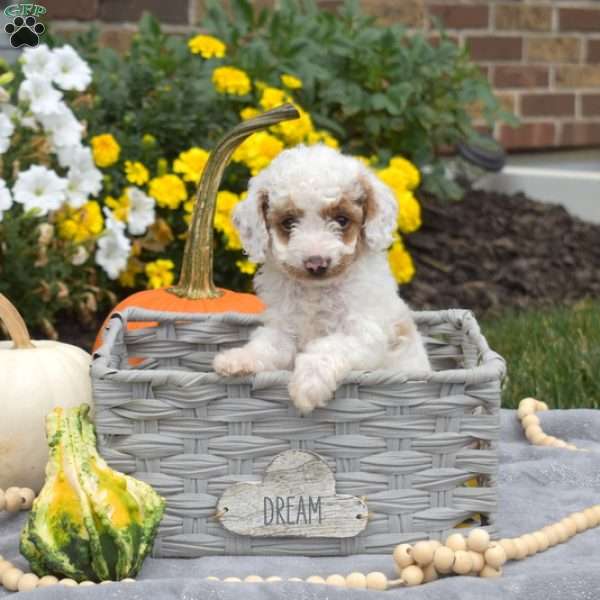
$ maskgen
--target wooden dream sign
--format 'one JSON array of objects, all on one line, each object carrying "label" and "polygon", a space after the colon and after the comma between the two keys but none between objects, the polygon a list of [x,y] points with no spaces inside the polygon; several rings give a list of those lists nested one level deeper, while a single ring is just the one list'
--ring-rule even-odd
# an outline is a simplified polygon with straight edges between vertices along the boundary
[{"label": "wooden dream sign", "polygon": [[355,496],[336,494],[334,473],[317,453],[297,450],[289,450],[277,455],[266,469],[263,482],[243,482],[232,485],[225,489],[217,504],[217,514],[222,525],[232,533],[257,537],[320,537],[343,538],[356,536],[366,527],[368,511],[365,501]]}]

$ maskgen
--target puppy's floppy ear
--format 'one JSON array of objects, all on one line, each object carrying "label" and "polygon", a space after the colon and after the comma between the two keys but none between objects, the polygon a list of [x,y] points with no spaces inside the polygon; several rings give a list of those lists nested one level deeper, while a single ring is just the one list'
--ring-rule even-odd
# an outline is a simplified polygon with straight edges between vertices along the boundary
[{"label": "puppy's floppy ear", "polygon": [[364,166],[359,177],[360,184],[364,190],[366,205],[366,217],[363,229],[365,239],[369,248],[376,251],[385,250],[391,245],[393,232],[397,229],[397,222],[398,204],[393,191],[370,170]]},{"label": "puppy's floppy ear", "polygon": [[267,192],[250,185],[246,199],[238,204],[234,209],[232,219],[234,224],[237,229],[243,246],[248,255],[249,260],[253,262],[264,262],[269,238],[265,220],[265,215],[268,204],[268,196]]}]

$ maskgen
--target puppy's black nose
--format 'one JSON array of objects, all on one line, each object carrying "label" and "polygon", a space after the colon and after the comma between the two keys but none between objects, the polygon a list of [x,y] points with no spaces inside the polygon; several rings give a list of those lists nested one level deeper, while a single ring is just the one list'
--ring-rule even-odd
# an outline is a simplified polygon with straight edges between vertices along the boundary
[{"label": "puppy's black nose", "polygon": [[316,256],[311,256],[304,260],[304,265],[306,269],[310,274],[315,275],[320,275],[324,274],[327,270],[331,262],[331,259],[320,256],[314,255]]}]

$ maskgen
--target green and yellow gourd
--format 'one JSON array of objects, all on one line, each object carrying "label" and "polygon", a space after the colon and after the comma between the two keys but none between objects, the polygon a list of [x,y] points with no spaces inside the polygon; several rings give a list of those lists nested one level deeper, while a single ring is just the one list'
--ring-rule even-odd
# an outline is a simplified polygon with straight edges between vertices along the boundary
[{"label": "green and yellow gourd", "polygon": [[97,452],[94,428],[88,417],[89,406],[85,404],[71,409],[56,408],[46,417],[46,427],[49,446],[49,459],[46,469],[46,481],[33,506],[21,535],[20,550],[38,576],[51,574],[81,581],[119,580],[136,575],[152,546],[156,531],[164,511],[165,501],[147,484],[111,469]]}]

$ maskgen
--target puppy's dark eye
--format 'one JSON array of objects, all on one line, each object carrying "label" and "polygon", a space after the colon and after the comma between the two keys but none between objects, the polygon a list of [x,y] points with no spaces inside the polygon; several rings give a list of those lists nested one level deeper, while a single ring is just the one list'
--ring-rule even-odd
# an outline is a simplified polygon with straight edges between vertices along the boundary
[{"label": "puppy's dark eye", "polygon": [[337,215],[334,219],[337,224],[343,229],[346,228],[350,221],[346,216],[342,215]]},{"label": "puppy's dark eye", "polygon": [[296,219],[292,217],[288,217],[280,222],[281,227],[286,231],[289,232],[291,231],[296,223]]}]

